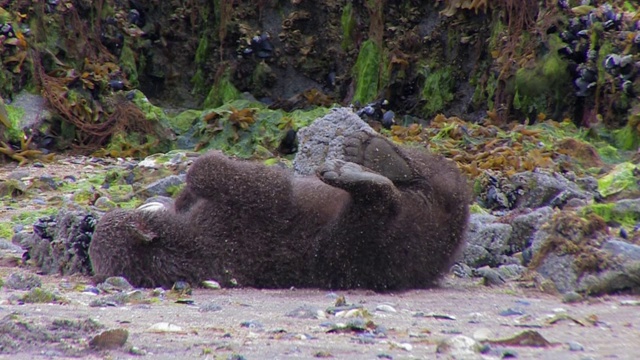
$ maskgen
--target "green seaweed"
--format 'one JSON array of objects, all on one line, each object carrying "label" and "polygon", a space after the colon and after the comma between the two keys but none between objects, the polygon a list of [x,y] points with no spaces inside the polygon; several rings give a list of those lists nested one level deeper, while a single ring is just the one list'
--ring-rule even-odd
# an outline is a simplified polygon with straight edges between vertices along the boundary
[{"label": "green seaweed", "polygon": [[[219,115],[214,124],[199,123],[202,138],[209,138],[204,149],[217,149],[231,155],[243,158],[254,158],[263,159],[276,157],[273,151],[278,146],[284,130],[290,128],[297,129],[307,125],[317,118],[325,115],[330,109],[319,107],[309,110],[298,110],[288,113],[282,110],[273,110],[265,108],[261,104],[243,100],[236,100],[207,112],[205,114],[215,113]],[[240,128],[229,120],[230,114],[245,109],[250,109],[254,111],[253,118],[254,122],[245,129]]]},{"label": "green seaweed", "polygon": [[20,125],[21,121],[25,114],[25,110],[19,107],[15,107],[11,105],[4,105],[7,111],[10,127],[4,131],[6,131],[7,139],[11,142],[20,142],[24,135],[24,133]]},{"label": "green seaweed", "polygon": [[516,72],[515,79],[515,93],[513,103],[514,108],[528,115],[532,113],[547,112],[548,108],[549,103],[548,99],[553,100],[553,103],[559,104],[564,101],[566,92],[566,87],[569,82],[570,76],[567,67],[567,62],[558,55],[558,49],[564,44],[557,35],[551,35],[548,42],[550,49],[534,67],[530,68],[521,68]]},{"label": "green seaweed", "polygon": [[24,303],[49,303],[60,300],[60,297],[56,295],[52,292],[48,290],[45,290],[39,287],[37,287],[32,289],[27,293],[22,296],[21,299]]},{"label": "green seaweed", "polygon": [[177,134],[181,134],[186,132],[193,127],[194,123],[198,121],[202,114],[202,110],[186,110],[173,117],[168,117],[168,122],[172,130],[174,130]]},{"label": "green seaweed", "polygon": [[132,50],[128,41],[126,41],[122,49],[120,56],[120,60],[119,64],[122,69],[125,73],[129,82],[132,87],[137,87],[139,84],[138,77],[138,73],[134,51]]},{"label": "green seaweed", "polygon": [[623,150],[632,150],[637,149],[640,145],[640,135],[636,127],[635,127],[628,124],[620,129],[614,130],[613,133],[615,142],[615,146]]},{"label": "green seaweed", "polygon": [[197,68],[196,72],[192,78],[191,81],[193,85],[192,94],[198,94],[205,92],[205,83],[204,72],[202,66],[206,61],[208,57],[209,47],[209,42],[207,34],[203,34],[199,42],[198,46],[196,50],[195,59],[195,64]]},{"label": "green seaweed", "polygon": [[342,49],[346,51],[352,46],[353,42],[353,32],[356,25],[356,22],[353,11],[353,5],[352,1],[348,1],[346,5],[343,7],[343,11],[341,16],[341,20],[342,32],[343,30],[341,45]]},{"label": "green seaweed", "polygon": [[23,212],[16,215],[12,216],[11,221],[15,224],[28,225],[32,225],[40,218],[57,214],[59,209],[54,207],[51,208],[43,209],[42,210],[28,211]]},{"label": "green seaweed", "polygon": [[203,104],[204,108],[215,108],[232,101],[241,98],[241,93],[236,88],[233,84],[230,79],[230,72],[228,69],[219,80],[215,82],[208,94]]},{"label": "green seaweed", "polygon": [[13,224],[10,222],[0,222],[0,239],[5,239],[10,240],[13,236],[14,235]]},{"label": "green seaweed", "polygon": [[380,87],[380,66],[382,58],[380,49],[371,38],[362,43],[356,62],[353,69],[355,77],[356,85],[353,101],[365,104],[374,100],[378,95]]},{"label": "green seaweed", "polygon": [[421,97],[425,102],[423,109],[424,115],[434,115],[443,110],[446,105],[454,99],[454,94],[455,80],[452,73],[453,69],[449,66],[446,66],[434,69],[428,66],[424,66],[421,72],[425,79],[421,92]]}]

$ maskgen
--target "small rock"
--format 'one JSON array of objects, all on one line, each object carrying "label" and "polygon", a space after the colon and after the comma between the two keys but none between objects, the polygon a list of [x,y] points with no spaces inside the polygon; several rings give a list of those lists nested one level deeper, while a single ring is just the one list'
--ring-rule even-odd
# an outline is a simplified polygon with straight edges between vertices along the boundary
[{"label": "small rock", "polygon": [[391,340],[390,345],[393,347],[401,349],[409,352],[413,350],[413,346],[411,344],[407,343],[399,343]]},{"label": "small rock", "polygon": [[209,289],[213,289],[216,290],[221,289],[221,287],[219,283],[213,280],[206,280],[202,282],[202,286]]},{"label": "small rock", "polygon": [[491,336],[492,333],[490,329],[486,328],[482,328],[477,330],[473,333],[473,339],[480,342],[488,340]]},{"label": "small rock", "polygon": [[391,313],[397,313],[397,310],[393,307],[389,305],[385,304],[381,304],[376,307],[376,311],[386,312]]},{"label": "small rock", "polygon": [[160,322],[155,324],[154,324],[146,330],[146,332],[155,333],[176,333],[183,332],[183,329],[179,326],[170,323],[164,322]]},{"label": "small rock", "polygon": [[509,308],[505,310],[504,310],[499,313],[499,315],[504,316],[520,316],[525,314],[525,312],[523,310],[515,308]]},{"label": "small rock", "polygon": [[571,341],[567,343],[570,351],[584,351],[584,346],[577,342]]},{"label": "small rock", "polygon": [[248,320],[250,321],[245,321],[240,324],[241,327],[252,329],[262,329],[263,327],[263,325],[259,322],[255,320]]},{"label": "small rock", "polygon": [[564,294],[562,300],[563,303],[574,303],[582,301],[583,299],[582,295],[574,291],[571,291]]},{"label": "small rock", "polygon": [[498,271],[487,266],[474,270],[473,274],[477,277],[482,277],[483,284],[487,286],[499,286],[505,283],[504,279]]},{"label": "small rock", "polygon": [[107,197],[105,196],[101,196],[95,201],[94,206],[98,209],[104,211],[108,211],[116,208],[117,204]]},{"label": "small rock", "polygon": [[111,329],[103,332],[90,340],[89,345],[93,348],[101,350],[106,349],[115,349],[120,347],[124,345],[128,338],[128,331],[125,329]]},{"label": "small rock", "polygon": [[133,287],[128,281],[128,280],[123,277],[109,277],[102,283],[98,285],[99,289],[107,292],[118,291],[128,291],[133,289]]},{"label": "small rock", "polygon": [[619,303],[623,306],[640,306],[640,300],[624,300]]},{"label": "small rock", "polygon": [[449,338],[441,342],[437,345],[436,352],[442,354],[449,354],[453,357],[459,357],[471,355],[479,353],[480,349],[480,344],[472,338],[462,335],[458,335],[451,338]]},{"label": "small rock", "polygon": [[147,354],[147,352],[146,351],[135,346],[133,346],[129,349],[129,353],[132,355],[143,356]]},{"label": "small rock", "polygon": [[326,319],[326,313],[319,308],[311,306],[301,306],[286,314],[286,316],[295,318],[304,319]]},{"label": "small rock", "polygon": [[38,275],[26,272],[17,272],[9,275],[9,276],[5,281],[5,287],[15,290],[32,290],[30,289],[41,287],[42,283],[41,279]]},{"label": "small rock", "polygon": [[197,310],[200,312],[213,312],[222,310],[222,308],[221,306],[217,304],[212,302],[210,302],[200,305],[199,309]]}]

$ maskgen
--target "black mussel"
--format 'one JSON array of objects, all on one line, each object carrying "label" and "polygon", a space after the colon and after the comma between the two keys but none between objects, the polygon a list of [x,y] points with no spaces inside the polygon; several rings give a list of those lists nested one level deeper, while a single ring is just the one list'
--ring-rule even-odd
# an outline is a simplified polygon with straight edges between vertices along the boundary
[{"label": "black mussel", "polygon": [[621,59],[620,55],[616,54],[610,54],[606,56],[606,57],[603,64],[606,70],[610,71],[620,66],[621,60]]},{"label": "black mussel", "polygon": [[589,30],[582,30],[577,33],[577,34],[579,37],[587,39],[590,37],[590,33]]},{"label": "black mussel", "polygon": [[10,23],[6,23],[1,25],[0,28],[0,34],[5,36],[9,38],[15,37],[15,33],[13,28],[11,24]]},{"label": "black mussel", "polygon": [[127,17],[128,21],[132,24],[138,25],[138,24],[140,20],[140,15],[139,11],[135,9],[131,9],[128,13]]},{"label": "black mussel", "polygon": [[383,127],[386,129],[390,129],[393,124],[394,126],[395,122],[395,113],[391,110],[387,110],[383,115],[382,120],[381,122]]},{"label": "black mussel", "polygon": [[557,5],[562,9],[568,9],[570,6],[569,1],[567,0],[558,0]]},{"label": "black mussel", "polygon": [[123,82],[120,80],[110,80],[108,83],[109,87],[113,90],[116,91],[123,90],[125,86]]},{"label": "black mussel", "polygon": [[626,94],[629,95],[633,95],[634,91],[633,88],[633,82],[629,80],[626,80],[622,82],[621,87],[622,91]]},{"label": "black mussel", "polygon": [[586,81],[582,78],[577,78],[574,82],[575,85],[577,89],[575,95],[579,97],[585,97],[589,95],[595,87],[596,86],[596,82],[588,82]]},{"label": "black mussel", "polygon": [[292,154],[297,152],[298,148],[297,134],[295,130],[289,129],[281,141],[278,147],[278,152],[284,155]]},{"label": "black mussel", "polygon": [[560,39],[567,43],[571,43],[573,41],[577,39],[575,35],[572,32],[568,31],[564,31],[560,33]]}]

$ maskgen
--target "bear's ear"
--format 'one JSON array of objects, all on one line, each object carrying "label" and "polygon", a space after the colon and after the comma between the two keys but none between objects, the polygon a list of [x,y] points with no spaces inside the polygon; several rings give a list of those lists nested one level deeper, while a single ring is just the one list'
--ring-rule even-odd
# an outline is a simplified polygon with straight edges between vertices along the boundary
[{"label": "bear's ear", "polygon": [[143,221],[132,220],[132,221],[125,225],[128,229],[127,233],[131,235],[132,239],[135,243],[144,244],[148,244],[155,240],[158,236],[156,232],[148,228]]}]

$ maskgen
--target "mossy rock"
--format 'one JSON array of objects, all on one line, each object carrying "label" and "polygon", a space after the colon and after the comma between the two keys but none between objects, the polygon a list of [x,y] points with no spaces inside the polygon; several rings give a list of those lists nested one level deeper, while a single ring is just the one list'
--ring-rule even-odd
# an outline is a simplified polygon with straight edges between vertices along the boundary
[{"label": "mossy rock", "polygon": [[598,191],[604,198],[615,194],[624,193],[636,193],[640,190],[638,185],[636,172],[638,171],[638,166],[629,162],[625,162],[615,166],[610,172],[598,180]]}]

